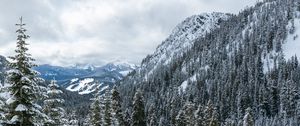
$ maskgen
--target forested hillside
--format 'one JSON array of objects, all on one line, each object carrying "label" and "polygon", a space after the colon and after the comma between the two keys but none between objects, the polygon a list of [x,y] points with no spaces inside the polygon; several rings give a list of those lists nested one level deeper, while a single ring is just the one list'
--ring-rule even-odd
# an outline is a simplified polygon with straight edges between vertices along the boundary
[{"label": "forested hillside", "polygon": [[[267,125],[291,125],[295,126],[300,124],[300,101],[299,97],[300,77],[300,69],[297,57],[300,54],[298,50],[291,50],[290,48],[298,45],[292,45],[288,43],[299,43],[298,35],[300,12],[300,0],[266,0],[263,2],[259,2],[253,7],[247,8],[236,15],[230,15],[228,19],[218,22],[219,27],[213,28],[203,36],[198,36],[194,39],[183,40],[179,40],[183,45],[187,43],[192,43],[190,48],[178,47],[180,51],[173,55],[168,55],[175,49],[167,48],[172,41],[176,41],[177,36],[170,36],[159,46],[154,54],[150,55],[143,60],[141,67],[119,83],[119,87],[123,101],[123,110],[132,111],[132,100],[134,93],[138,89],[142,91],[145,101],[145,111],[148,125],[201,125],[205,126],[214,124],[217,125],[241,125],[244,123],[251,123],[258,126]],[[156,54],[160,54],[162,58],[167,55],[170,60],[159,61]],[[182,32],[187,35],[194,34],[189,30],[182,29],[176,32]],[[200,25],[206,26],[213,22],[209,22]]]},{"label": "forested hillside", "polygon": [[[0,56],[0,125],[9,126],[150,126],[300,126],[300,66],[297,58],[300,54],[300,0],[265,0],[252,7],[248,7],[236,14],[212,13],[206,13],[190,16],[176,26],[172,32],[156,49],[154,53],[149,55],[142,60],[139,67],[122,63],[111,63],[99,68],[89,66],[87,69],[58,67],[47,65],[37,67],[27,42],[29,38],[22,16],[16,26],[17,39],[15,53],[7,62],[5,57]],[[55,77],[61,82],[56,82]]]}]

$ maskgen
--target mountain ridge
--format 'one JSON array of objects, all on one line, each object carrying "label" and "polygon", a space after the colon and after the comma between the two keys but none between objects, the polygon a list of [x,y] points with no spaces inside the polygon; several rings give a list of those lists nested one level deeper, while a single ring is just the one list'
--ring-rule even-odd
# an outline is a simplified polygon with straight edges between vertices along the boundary
[{"label": "mountain ridge", "polygon": [[159,45],[158,46],[153,54],[149,55],[145,58],[143,59],[139,71],[143,69],[152,68],[154,69],[152,70],[145,74],[143,78],[147,79],[148,74],[152,74],[153,70],[157,68],[158,65],[163,63],[164,65],[168,65],[169,61],[170,61],[178,55],[181,55],[185,53],[185,51],[191,48],[195,39],[204,36],[209,33],[214,29],[219,27],[219,24],[223,21],[227,20],[232,15],[223,13],[215,12],[211,13],[204,13],[199,15],[195,15],[188,17],[174,28],[168,38]]},{"label": "mountain ridge", "polygon": [[68,90],[73,92],[77,92],[80,94],[89,94],[95,92],[97,88],[100,88],[101,92],[104,93],[105,89],[111,88],[117,80],[118,81],[119,81],[129,73],[136,68],[136,66],[132,64],[130,64],[126,62],[117,61],[115,62],[111,62],[105,65],[98,67],[89,64],[85,65],[77,65],[69,67],[54,66],[48,65],[50,64],[41,65],[35,68],[34,69],[38,71],[40,73],[40,77],[41,77],[46,80],[50,80],[54,79],[57,80],[60,85]]},{"label": "mountain ridge", "polygon": [[[291,104],[298,104],[299,99],[295,98],[300,91],[298,90],[299,84],[299,70],[298,61],[296,55],[286,60],[284,57],[285,52],[282,48],[286,43],[287,35],[296,32],[292,29],[299,29],[299,27],[287,27],[290,21],[292,26],[299,18],[298,13],[300,10],[300,2],[296,0],[265,0],[267,1],[257,3],[254,7],[250,7],[220,23],[220,27],[211,30],[211,32],[202,37],[198,36],[194,41],[179,41],[185,43],[193,43],[189,49],[183,48],[183,53],[173,56],[170,61],[166,60],[159,63],[156,62],[156,53],[148,56],[143,60],[141,68],[126,78],[118,84],[123,101],[124,110],[130,108],[132,103],[128,102],[134,96],[134,92],[139,89],[144,93],[145,101],[145,110],[154,121],[164,125],[175,125],[177,121],[184,121],[177,117],[181,112],[190,111],[196,111],[195,105],[201,107],[213,104],[216,118],[224,125],[227,123],[240,125],[246,109],[250,108],[255,116],[255,125],[270,125],[273,121],[277,121],[275,125],[284,125],[284,120],[278,117],[285,116],[288,124],[292,125],[299,124],[296,120],[297,116],[292,113],[286,115],[282,114],[288,111],[298,112],[297,107],[288,105],[287,102],[291,102]],[[161,46],[162,50],[167,50],[162,56],[169,52],[172,53],[173,49]],[[286,94],[285,90],[293,90],[298,93],[292,94]],[[284,100],[285,98],[294,99],[288,101]],[[186,108],[187,106],[195,108]],[[158,46],[157,52],[160,51]]]}]

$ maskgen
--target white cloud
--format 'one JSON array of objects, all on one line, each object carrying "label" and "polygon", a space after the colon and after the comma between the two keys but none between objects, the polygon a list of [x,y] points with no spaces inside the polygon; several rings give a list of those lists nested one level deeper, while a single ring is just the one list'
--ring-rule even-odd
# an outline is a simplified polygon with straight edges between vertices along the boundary
[{"label": "white cloud", "polygon": [[30,51],[39,64],[65,65],[70,65],[78,63],[88,63],[98,65],[105,63],[118,58],[125,59],[132,63],[138,64],[147,54],[154,52],[155,48],[167,37],[175,26],[187,17],[196,14],[215,11],[237,13],[247,5],[251,6],[256,2],[252,0],[165,0],[72,0],[63,1],[57,0],[29,0],[25,3],[18,0],[4,0],[0,2],[0,55],[13,55],[15,37],[14,33],[15,29],[14,25],[18,17],[22,15],[27,23],[28,33],[32,36],[29,40],[30,46]]}]

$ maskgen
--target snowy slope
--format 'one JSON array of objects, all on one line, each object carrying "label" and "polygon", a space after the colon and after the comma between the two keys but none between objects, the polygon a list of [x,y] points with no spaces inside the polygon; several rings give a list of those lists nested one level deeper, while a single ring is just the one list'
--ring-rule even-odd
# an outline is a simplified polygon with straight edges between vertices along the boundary
[{"label": "snowy slope", "polygon": [[230,16],[229,14],[219,13],[203,13],[205,14],[196,15],[189,17],[175,27],[170,36],[160,45],[158,47],[155,52],[144,59],[141,65],[141,69],[151,69],[148,74],[144,75],[147,76],[152,73],[153,69],[157,69],[156,68],[158,64],[162,64],[167,65],[172,59],[174,57],[177,55],[181,55],[190,48],[191,48],[193,44],[195,39],[204,36],[208,33],[209,33],[214,29],[219,27],[220,22],[227,20]]},{"label": "snowy slope", "polygon": [[104,90],[111,87],[115,84],[114,83],[122,79],[133,70],[137,67],[136,66],[127,62],[121,61],[117,60],[119,61],[112,62],[105,65],[101,67],[75,67],[78,69],[84,68],[88,68],[91,70],[89,74],[78,76],[72,76],[75,78],[65,80],[61,82],[62,87],[65,87],[67,91],[77,92],[82,95],[85,94],[89,94],[95,92],[97,88],[98,89],[103,93],[106,91]]},{"label": "snowy slope", "polygon": [[81,95],[85,94],[89,94],[95,92],[97,88],[98,90],[99,88],[100,92],[104,93],[105,89],[106,89],[113,86],[115,84],[111,82],[101,82],[95,79],[98,79],[96,78],[75,78],[70,81],[71,82],[66,82],[66,85],[62,86],[67,88],[65,89],[72,92],[79,92],[77,93]]},{"label": "snowy slope", "polygon": [[[207,32],[214,31],[206,35],[205,31],[197,33],[192,30],[198,26],[201,30],[201,23],[192,23],[198,16],[192,16],[177,26],[170,36],[160,45],[154,53],[146,57],[142,62],[141,67],[136,73],[129,76],[120,83],[120,93],[123,99],[125,108],[130,107],[132,97],[137,89],[142,90],[146,105],[145,111],[158,111],[166,109],[166,113],[161,114],[155,113],[157,118],[157,122],[173,116],[174,108],[168,109],[173,104],[180,105],[174,109],[186,111],[184,101],[191,101],[202,106],[206,104],[209,98],[217,107],[221,106],[219,112],[225,114],[222,120],[238,120],[233,123],[239,125],[239,121],[245,113],[241,112],[249,107],[255,113],[255,125],[259,126],[268,124],[279,125],[296,125],[292,123],[288,124],[279,116],[286,116],[286,111],[292,108],[282,109],[285,103],[293,103],[298,104],[296,100],[286,99],[281,93],[289,89],[298,91],[299,83],[299,76],[293,76],[299,74],[299,68],[298,61],[291,57],[300,55],[300,31],[299,0],[295,1],[283,0],[266,0],[246,9],[238,14],[231,16],[227,20],[215,25],[209,23],[204,25],[212,27]],[[262,108],[260,108],[262,104],[270,105],[265,108],[280,108],[280,110],[273,111],[269,116],[265,113],[261,113]],[[281,100],[275,99],[275,95],[282,98]],[[269,121],[268,117],[273,117]],[[168,125],[169,121],[164,122]],[[257,100],[261,98],[266,100]],[[287,124],[280,124],[282,122]]]},{"label": "snowy slope", "polygon": [[283,44],[283,52],[285,56],[286,59],[290,59],[292,56],[296,56],[299,57],[300,55],[300,23],[300,12],[297,12],[295,15],[295,17],[294,22],[290,21],[288,26],[286,27],[291,31],[288,34],[285,44]]}]

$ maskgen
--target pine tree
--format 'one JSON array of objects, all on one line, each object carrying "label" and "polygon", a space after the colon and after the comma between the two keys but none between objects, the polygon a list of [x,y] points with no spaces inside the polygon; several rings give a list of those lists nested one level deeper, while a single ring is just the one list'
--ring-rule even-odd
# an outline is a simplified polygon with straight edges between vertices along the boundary
[{"label": "pine tree", "polygon": [[157,114],[155,110],[154,104],[151,104],[148,110],[147,117],[147,125],[152,126],[156,126],[157,124]]},{"label": "pine tree", "polygon": [[187,124],[187,120],[186,122],[185,117],[184,110],[180,110],[178,113],[178,115],[176,117],[176,126],[186,126]]},{"label": "pine tree", "polygon": [[132,124],[130,125],[135,126],[146,126],[146,120],[144,108],[144,100],[142,94],[143,93],[139,90],[137,91],[136,92],[133,100],[133,111],[131,116]]},{"label": "pine tree", "polygon": [[100,100],[99,98],[95,98],[94,102],[91,104],[91,108],[90,119],[90,124],[93,126],[101,126],[102,117],[100,111],[101,113]]},{"label": "pine tree", "polygon": [[60,96],[63,92],[60,90],[58,85],[57,85],[55,80],[52,80],[50,84],[48,86],[49,91],[47,91],[47,98],[48,99],[44,100],[44,108],[43,110],[45,114],[49,117],[49,121],[48,119],[45,125],[50,126],[52,126],[63,125],[66,119],[65,118],[65,110],[61,107],[64,102],[64,101]]},{"label": "pine tree", "polygon": [[112,99],[111,103],[113,114],[112,112],[113,116],[113,121],[114,125],[118,125],[123,126],[125,125],[124,119],[121,107],[121,99],[119,95],[119,93],[116,87],[117,86],[114,86],[111,92],[112,92],[112,96],[111,99]]},{"label": "pine tree", "polygon": [[110,126],[112,123],[112,116],[111,101],[111,95],[109,91],[110,90],[106,90],[105,97],[104,102],[105,100],[104,107],[104,126]]},{"label": "pine tree", "polygon": [[9,107],[9,111],[7,115],[8,122],[12,125],[26,125],[30,126],[35,125],[46,117],[40,110],[42,108],[36,104],[37,100],[40,100],[41,98],[40,86],[37,84],[42,80],[39,78],[37,78],[37,73],[31,68],[35,66],[33,62],[34,60],[28,52],[27,54],[28,48],[25,46],[29,45],[24,41],[30,37],[25,34],[26,30],[23,26],[26,25],[22,21],[22,16],[20,19],[20,23],[15,25],[19,26],[19,28],[16,32],[17,32],[17,44],[16,55],[9,58],[13,61],[9,65],[11,69],[7,73],[7,81],[10,85],[8,89],[11,96],[6,102]]},{"label": "pine tree", "polygon": [[179,112],[178,116],[176,118],[177,122],[177,126],[191,126],[195,124],[194,115],[195,108],[194,104],[190,102],[186,102],[182,108]]},{"label": "pine tree", "polygon": [[68,121],[67,125],[70,126],[74,126],[78,125],[79,122],[76,116],[76,114],[77,113],[73,112],[68,116],[70,118],[67,119]]},{"label": "pine tree", "polygon": [[196,120],[195,125],[200,126],[204,126],[204,109],[202,105],[201,104],[197,107],[199,108],[195,111],[195,122]]},{"label": "pine tree", "polygon": [[207,126],[217,126],[219,125],[218,118],[217,120],[218,116],[216,109],[213,105],[211,101],[212,100],[209,100],[206,107],[205,106],[204,113],[204,125]]},{"label": "pine tree", "polygon": [[243,126],[254,126],[254,123],[253,118],[251,112],[251,108],[247,108],[246,111],[246,113],[243,119]]},{"label": "pine tree", "polygon": [[209,123],[209,126],[219,126],[220,125],[218,120],[217,117],[218,113],[217,115],[217,111],[213,111],[213,113]]},{"label": "pine tree", "polygon": [[2,96],[1,98],[2,90],[2,88],[0,84],[0,125],[5,122],[5,113],[7,110],[6,111],[7,106],[6,105],[5,100]]},{"label": "pine tree", "polygon": [[90,125],[95,126],[101,126],[102,122],[102,116],[103,116],[101,112],[101,106],[102,108],[101,104],[102,106],[101,102],[103,99],[100,95],[99,93],[96,93],[94,97],[93,101],[90,108],[91,108],[90,113]]},{"label": "pine tree", "polygon": [[125,116],[124,114],[125,125],[128,126],[131,124],[131,113],[128,108],[125,110],[125,114],[124,112]]}]

